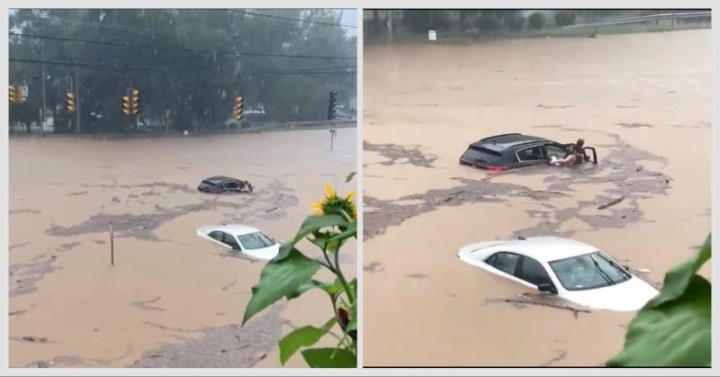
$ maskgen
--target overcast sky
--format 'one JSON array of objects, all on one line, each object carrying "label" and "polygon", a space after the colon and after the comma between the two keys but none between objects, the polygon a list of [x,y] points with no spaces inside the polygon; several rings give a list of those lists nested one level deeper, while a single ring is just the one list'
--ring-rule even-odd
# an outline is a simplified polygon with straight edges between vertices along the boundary
[{"label": "overcast sky", "polygon": [[[341,23],[344,25],[348,25],[357,27],[357,11],[354,9],[341,9],[342,14],[342,18]],[[344,28],[348,34],[348,35],[355,36],[357,35],[357,28]]]}]

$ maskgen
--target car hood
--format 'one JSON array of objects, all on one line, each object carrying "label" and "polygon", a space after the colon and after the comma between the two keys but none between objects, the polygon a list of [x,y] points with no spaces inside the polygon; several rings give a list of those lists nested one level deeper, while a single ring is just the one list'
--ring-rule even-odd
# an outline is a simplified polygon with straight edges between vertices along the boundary
[{"label": "car hood", "polygon": [[637,277],[634,277],[623,283],[607,287],[582,291],[566,291],[564,298],[575,303],[591,308],[596,309],[619,311],[636,311],[640,309],[651,299],[659,293],[656,289]]}]

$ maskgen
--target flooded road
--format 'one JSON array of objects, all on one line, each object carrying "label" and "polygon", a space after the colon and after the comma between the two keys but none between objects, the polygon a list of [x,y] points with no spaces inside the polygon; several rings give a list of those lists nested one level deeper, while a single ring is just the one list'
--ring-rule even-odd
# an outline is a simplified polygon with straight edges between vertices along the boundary
[{"label": "flooded road", "polygon": [[[243,223],[260,229],[281,241],[292,237],[310,211],[309,205],[324,194],[323,182],[330,182],[343,194],[356,187],[344,181],[348,173],[356,170],[356,128],[339,128],[332,152],[327,130],[276,132],[199,137],[110,139],[61,137],[45,138],[10,138],[10,367],[116,367],[129,366],[208,367],[279,366],[276,342],[295,326],[324,324],[332,310],[324,294],[311,292],[297,300],[278,305],[252,320],[245,329],[238,328],[253,284],[257,282],[263,264],[234,257],[224,249],[195,236],[197,227],[224,222]],[[250,180],[255,187],[255,194],[211,196],[196,192],[198,182],[216,174]],[[346,275],[355,276],[355,243],[349,243],[345,264]],[[115,265],[111,267],[108,222],[114,223]],[[305,366],[301,358],[294,358],[288,365]],[[303,244],[302,251],[313,248]]]},{"label": "flooded road", "polygon": [[[559,235],[587,242],[629,265],[642,278],[659,287],[665,271],[693,255],[710,230],[712,82],[712,33],[708,30],[604,36],[596,38],[565,38],[486,41],[468,45],[435,45],[369,46],[364,51],[364,196],[364,364],[368,366],[599,366],[622,349],[626,328],[634,313],[560,309],[542,304],[536,292],[463,263],[457,257],[458,248],[471,243],[520,236]],[[571,169],[544,166],[521,171],[489,173],[458,165],[458,159],[470,143],[487,136],[512,132],[531,134],[569,143],[581,137],[598,151],[600,164]],[[709,263],[701,272],[709,278]],[[618,205],[604,206],[622,197]]]}]

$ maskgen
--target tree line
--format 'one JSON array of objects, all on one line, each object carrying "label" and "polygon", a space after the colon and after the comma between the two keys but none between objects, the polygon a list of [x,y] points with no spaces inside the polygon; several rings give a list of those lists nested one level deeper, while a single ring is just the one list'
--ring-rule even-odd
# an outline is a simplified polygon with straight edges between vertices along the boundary
[{"label": "tree line", "polygon": [[[276,121],[297,121],[320,120],[327,118],[329,91],[338,91],[338,103],[347,107],[356,94],[356,38],[340,25],[340,13],[332,10],[264,10],[260,12],[237,10],[132,10],[128,9],[44,10],[11,10],[9,47],[10,63],[9,82],[28,89],[26,102],[10,103],[10,123],[28,124],[39,120],[44,82],[46,116],[53,119],[55,132],[75,132],[76,115],[66,110],[65,93],[76,89],[79,114],[83,133],[119,132],[133,130],[138,123],[164,123],[173,129],[209,130],[226,127],[232,117],[235,96],[243,96],[245,113],[260,113],[262,119]],[[140,115],[137,121],[122,114],[122,99],[130,87],[140,91]]]},{"label": "tree line", "polygon": [[[583,22],[594,22],[606,19],[642,16],[661,13],[676,13],[697,11],[699,10],[663,9],[640,10],[636,9],[573,9],[545,11],[538,10],[502,9],[464,9],[462,10],[404,10],[400,11],[374,10],[365,11],[365,17],[364,28],[366,36],[380,35],[387,32],[390,26],[395,30],[403,30],[413,33],[427,33],[428,30],[465,32],[471,30],[481,34],[489,34],[507,32],[519,32],[529,30],[539,30],[554,26],[561,27]],[[393,19],[392,25],[388,22],[391,14]]]}]

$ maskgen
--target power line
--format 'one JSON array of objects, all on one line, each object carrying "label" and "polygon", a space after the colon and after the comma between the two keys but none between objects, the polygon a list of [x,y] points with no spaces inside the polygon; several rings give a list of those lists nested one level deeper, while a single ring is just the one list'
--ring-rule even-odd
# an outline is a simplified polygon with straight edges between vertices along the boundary
[{"label": "power line", "polygon": [[335,56],[309,55],[283,54],[273,53],[241,52],[222,50],[209,50],[193,49],[189,48],[157,45],[136,44],[127,42],[123,42],[103,41],[74,38],[41,35],[13,32],[9,32],[9,36],[15,36],[39,39],[52,40],[64,42],[78,42],[90,44],[106,45],[124,47],[132,47],[150,49],[156,49],[173,50],[197,53],[203,53],[214,54],[218,53],[223,55],[242,56],[277,57],[309,59],[353,60],[357,57]]},{"label": "power line", "polygon": [[317,21],[309,19],[288,17],[282,16],[271,15],[263,13],[254,12],[235,9],[231,11],[235,12],[253,16],[269,18],[287,21],[299,22],[315,24],[319,25],[336,27],[349,28],[356,29],[356,26],[344,24],[327,22],[325,21]]},{"label": "power line", "polygon": [[[15,62],[57,65],[77,67],[123,71],[146,71],[169,72],[194,73],[203,71],[198,69],[167,68],[127,66],[115,66],[100,64],[96,64],[81,62],[74,62],[51,60],[43,60],[24,58],[16,58],[10,57],[8,61]],[[320,67],[313,70],[297,70],[254,72],[239,73],[242,75],[257,76],[267,75],[314,76],[354,75],[356,67],[337,67],[335,68],[328,68],[323,72]],[[226,73],[224,74],[234,75],[234,73]],[[343,69],[354,69],[352,70],[340,70]],[[216,72],[222,74],[225,72]]]},{"label": "power line", "polygon": [[286,73],[294,72],[292,73],[299,72],[301,73],[304,72],[322,71],[327,70],[356,70],[358,66],[340,66],[336,67],[318,67],[314,68],[298,69],[290,70],[274,71],[277,72],[288,72]]}]

